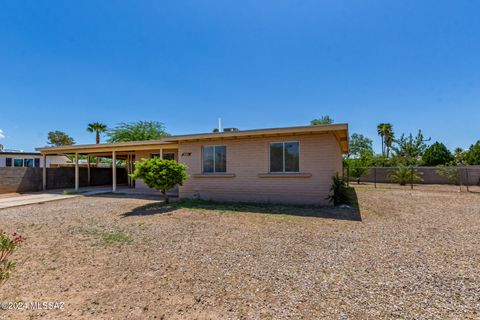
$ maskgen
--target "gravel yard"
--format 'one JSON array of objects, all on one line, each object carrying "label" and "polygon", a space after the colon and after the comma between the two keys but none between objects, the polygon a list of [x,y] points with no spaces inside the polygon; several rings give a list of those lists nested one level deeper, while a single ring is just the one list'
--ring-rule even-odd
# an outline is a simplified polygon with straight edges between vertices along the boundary
[{"label": "gravel yard", "polygon": [[19,262],[16,273],[0,290],[0,302],[64,301],[64,310],[0,311],[0,318],[10,319],[53,318],[89,319],[94,318],[117,319],[290,319],[294,318],[317,319],[476,319],[480,318],[480,194],[447,192],[374,189],[363,186],[357,190],[361,219],[356,212],[346,209],[222,205],[190,202],[165,207],[157,205],[155,200],[110,195],[79,198],[0,210],[0,228],[8,232],[18,231],[27,238],[26,245],[13,255]]}]

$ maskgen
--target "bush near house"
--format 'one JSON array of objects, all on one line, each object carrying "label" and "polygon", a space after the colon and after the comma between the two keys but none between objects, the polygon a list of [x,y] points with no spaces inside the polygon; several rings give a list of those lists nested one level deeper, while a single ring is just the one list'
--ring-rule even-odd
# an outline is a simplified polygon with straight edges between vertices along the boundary
[{"label": "bush near house", "polygon": [[165,192],[183,183],[188,177],[186,172],[187,168],[184,164],[177,163],[175,160],[165,160],[158,158],[153,158],[151,159],[145,160],[136,164],[136,170],[130,175],[134,179],[141,179],[150,188],[160,191],[164,197],[166,203],[169,203],[169,199]]},{"label": "bush near house", "polygon": [[332,184],[330,190],[330,194],[327,198],[330,202],[334,204],[335,206],[343,204],[348,204],[349,200],[348,189],[346,185],[345,179],[338,174],[338,171],[335,176],[332,177]]}]

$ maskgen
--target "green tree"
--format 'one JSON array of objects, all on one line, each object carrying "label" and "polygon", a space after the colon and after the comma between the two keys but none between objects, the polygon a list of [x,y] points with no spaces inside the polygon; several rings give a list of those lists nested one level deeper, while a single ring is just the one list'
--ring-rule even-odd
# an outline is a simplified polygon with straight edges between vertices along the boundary
[{"label": "green tree", "polygon": [[156,121],[136,121],[138,122],[126,123],[121,123],[117,125],[114,129],[108,130],[107,134],[108,136],[108,142],[121,142],[136,141],[155,140],[160,139],[169,135],[166,131],[163,123]]},{"label": "green tree", "polygon": [[130,176],[134,179],[141,179],[150,188],[160,191],[165,199],[165,203],[169,203],[169,199],[165,192],[183,183],[188,177],[186,172],[187,168],[184,164],[177,163],[175,160],[166,160],[155,157],[141,162],[137,162],[135,170]]},{"label": "green tree", "polygon": [[334,122],[332,118],[328,115],[325,115],[320,118],[311,120],[310,123],[312,125],[319,125],[332,124]]},{"label": "green tree", "polygon": [[87,127],[87,131],[91,133],[95,133],[96,135],[96,144],[100,144],[100,142],[101,134],[107,131],[108,130],[107,125],[97,122],[92,122],[94,123],[89,123]]},{"label": "green tree", "polygon": [[361,134],[353,133],[355,134],[352,134],[349,140],[349,156],[352,155],[356,157],[360,157],[361,154],[365,152],[369,152],[373,154],[372,140],[368,138]]},{"label": "green tree", "polygon": [[458,147],[454,150],[454,156],[456,165],[457,164],[464,164],[465,160],[465,155],[466,153],[462,148]]},{"label": "green tree", "polygon": [[395,153],[395,157],[401,162],[407,165],[416,165],[423,155],[427,147],[426,143],[431,139],[425,139],[420,129],[417,136],[413,137],[411,133],[407,138],[404,134],[398,139],[396,139],[394,145],[392,145],[392,149]]},{"label": "green tree", "polygon": [[397,167],[396,171],[390,173],[389,176],[392,181],[393,182],[398,183],[403,186],[404,186],[408,183],[415,182],[419,182],[424,180],[421,178],[421,173],[416,169],[411,166],[406,166],[401,164]]},{"label": "green tree", "polygon": [[466,151],[465,156],[465,162],[470,165],[480,165],[480,140],[475,143],[476,144],[471,145],[469,149]]},{"label": "green tree", "polygon": [[75,144],[75,143],[74,139],[67,134],[61,131],[53,131],[48,133],[48,139],[47,143],[50,145],[55,146],[60,146],[71,145]]},{"label": "green tree", "polygon": [[380,137],[381,137],[382,147],[382,155],[386,158],[388,158],[390,149],[394,140],[394,135],[393,128],[392,124],[388,123],[381,123],[377,125],[377,132]]},{"label": "green tree", "polygon": [[443,143],[435,142],[429,147],[425,151],[422,158],[424,165],[431,166],[444,165],[453,161],[454,161],[454,157],[451,153]]},{"label": "green tree", "polygon": [[214,133],[218,133],[219,131],[219,129],[217,128],[215,128],[211,131]]}]

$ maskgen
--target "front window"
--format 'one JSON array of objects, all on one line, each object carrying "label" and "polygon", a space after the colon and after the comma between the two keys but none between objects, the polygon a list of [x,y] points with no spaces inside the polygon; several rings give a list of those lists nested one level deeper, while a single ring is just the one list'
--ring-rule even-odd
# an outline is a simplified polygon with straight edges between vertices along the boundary
[{"label": "front window", "polygon": [[[175,153],[171,152],[166,152],[164,153],[163,154],[163,159],[166,160],[175,160]],[[158,153],[153,153],[155,154],[150,154],[150,158],[159,158],[160,156],[160,154]]]},{"label": "front window", "polygon": [[6,165],[7,167],[11,167],[12,165],[12,158],[6,158]]},{"label": "front window", "polygon": [[34,162],[33,159],[24,159],[24,166],[27,167],[32,167],[34,166]]},{"label": "front window", "polygon": [[203,173],[226,173],[226,146],[204,146],[203,149]]},{"label": "front window", "polygon": [[14,167],[23,167],[23,159],[14,159]]},{"label": "front window", "polygon": [[270,144],[270,172],[299,172],[299,142],[278,142]]}]

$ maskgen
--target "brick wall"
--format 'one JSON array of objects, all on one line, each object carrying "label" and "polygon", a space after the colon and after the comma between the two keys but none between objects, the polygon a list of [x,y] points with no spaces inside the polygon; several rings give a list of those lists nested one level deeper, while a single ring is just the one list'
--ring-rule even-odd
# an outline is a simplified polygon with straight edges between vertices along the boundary
[{"label": "brick wall", "polygon": [[[335,173],[342,171],[342,160],[339,144],[333,135],[322,135],[290,136],[281,137],[198,142],[180,142],[179,147],[179,162],[187,164],[190,177],[180,188],[179,193],[181,198],[198,198],[226,201],[247,201],[281,203],[312,204],[326,204],[332,177]],[[300,141],[300,172],[312,176],[306,177],[262,177],[258,175],[269,173],[269,143],[284,141]],[[202,172],[202,149],[203,145],[227,145],[227,173],[235,177],[216,178],[194,177]]]}]

